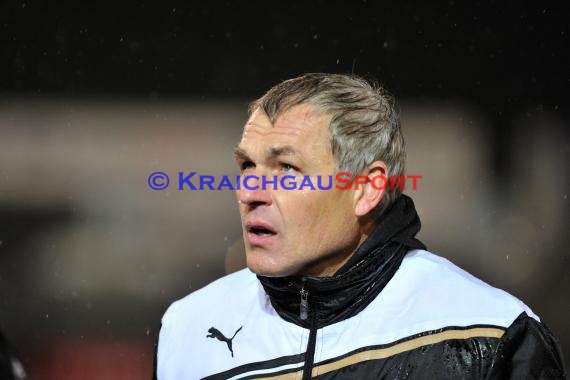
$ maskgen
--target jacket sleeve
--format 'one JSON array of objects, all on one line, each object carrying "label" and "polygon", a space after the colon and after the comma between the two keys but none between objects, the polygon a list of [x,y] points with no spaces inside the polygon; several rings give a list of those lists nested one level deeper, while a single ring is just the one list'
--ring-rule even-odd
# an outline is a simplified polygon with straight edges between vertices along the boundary
[{"label": "jacket sleeve", "polygon": [[566,379],[566,374],[562,354],[557,340],[546,326],[523,312],[507,329],[498,346],[487,379]]}]

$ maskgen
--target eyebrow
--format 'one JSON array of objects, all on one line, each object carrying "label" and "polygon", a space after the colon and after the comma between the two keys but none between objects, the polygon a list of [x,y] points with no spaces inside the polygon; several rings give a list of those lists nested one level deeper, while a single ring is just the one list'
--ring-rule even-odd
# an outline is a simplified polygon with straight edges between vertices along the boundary
[{"label": "eyebrow", "polygon": [[[286,145],[284,146],[276,147],[272,147],[267,151],[266,158],[272,159],[281,156],[298,156],[298,152],[290,145]],[[239,159],[249,159],[249,155],[246,150],[238,146],[234,147],[234,156]]]},{"label": "eyebrow", "polygon": [[297,151],[291,146],[287,145],[280,147],[273,147],[269,149],[269,152],[268,157],[273,158],[280,156],[294,156],[298,155]]},{"label": "eyebrow", "polygon": [[249,159],[249,156],[246,151],[242,148],[238,146],[237,145],[234,149],[234,157],[237,159]]}]

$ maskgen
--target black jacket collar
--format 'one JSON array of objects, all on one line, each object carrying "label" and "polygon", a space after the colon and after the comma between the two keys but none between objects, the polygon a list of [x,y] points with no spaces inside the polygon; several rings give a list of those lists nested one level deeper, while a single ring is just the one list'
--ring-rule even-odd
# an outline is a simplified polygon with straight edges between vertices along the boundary
[{"label": "black jacket collar", "polygon": [[[301,279],[293,277],[274,278],[258,276],[273,306],[280,316],[288,321],[307,328],[313,323],[318,328],[335,323],[353,316],[365,308],[379,293],[393,276],[400,265],[407,251],[411,249],[425,249],[424,245],[414,237],[422,226],[411,198],[401,195],[397,201],[382,215],[373,232],[343,267],[330,277],[305,277]],[[308,291],[309,319],[300,319],[301,289]]]}]

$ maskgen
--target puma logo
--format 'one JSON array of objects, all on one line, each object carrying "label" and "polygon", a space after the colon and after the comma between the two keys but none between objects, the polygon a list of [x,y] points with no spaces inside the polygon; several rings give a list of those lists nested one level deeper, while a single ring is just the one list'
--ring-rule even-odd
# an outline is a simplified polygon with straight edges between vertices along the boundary
[{"label": "puma logo", "polygon": [[232,357],[233,357],[232,341],[236,335],[242,328],[244,326],[242,326],[235,331],[234,335],[230,338],[229,339],[224,336],[219,330],[213,327],[212,327],[208,330],[209,334],[208,333],[207,338],[215,338],[219,340],[227,343],[227,345]]}]

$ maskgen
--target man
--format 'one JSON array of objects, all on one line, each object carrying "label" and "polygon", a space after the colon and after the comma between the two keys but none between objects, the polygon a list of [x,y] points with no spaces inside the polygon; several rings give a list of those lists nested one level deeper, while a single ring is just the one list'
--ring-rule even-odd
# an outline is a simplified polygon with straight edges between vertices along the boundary
[{"label": "man", "polygon": [[[158,380],[209,378],[373,379],[428,378],[472,379],[503,378],[565,378],[561,354],[554,337],[525,304],[503,291],[491,287],[442,258],[428,252],[415,237],[421,226],[412,201],[398,186],[381,186],[373,179],[404,175],[405,148],[397,113],[392,102],[384,91],[353,75],[309,74],[278,84],[250,106],[250,115],[235,153],[242,176],[254,179],[237,190],[248,268],[231,274],[174,303],[163,316],[157,356]],[[342,172],[350,173],[355,183],[349,188],[334,186],[327,190],[306,188],[287,191],[280,182],[299,183],[308,178],[314,184]]]}]

